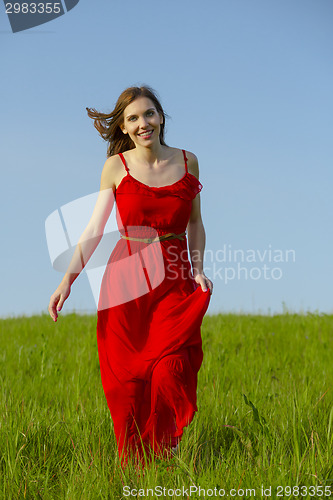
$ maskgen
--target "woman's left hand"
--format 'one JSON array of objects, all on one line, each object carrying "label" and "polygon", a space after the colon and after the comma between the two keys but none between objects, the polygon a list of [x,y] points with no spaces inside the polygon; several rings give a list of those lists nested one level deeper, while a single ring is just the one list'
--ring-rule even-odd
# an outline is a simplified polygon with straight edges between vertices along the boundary
[{"label": "woman's left hand", "polygon": [[207,278],[204,273],[199,273],[201,274],[197,274],[194,279],[195,279],[196,283],[199,284],[204,292],[210,291],[210,294],[212,294],[213,289],[213,285],[212,281]]}]

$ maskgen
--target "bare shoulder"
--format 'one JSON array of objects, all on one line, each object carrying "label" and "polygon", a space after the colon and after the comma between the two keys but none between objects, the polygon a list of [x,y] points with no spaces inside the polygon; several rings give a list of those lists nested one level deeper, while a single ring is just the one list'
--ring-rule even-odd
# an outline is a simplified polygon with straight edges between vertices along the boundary
[{"label": "bare shoulder", "polygon": [[119,155],[118,154],[116,155],[110,156],[105,162],[104,167],[106,170],[111,171],[115,173],[118,171],[121,171],[123,168],[123,164]]},{"label": "bare shoulder", "polygon": [[126,173],[122,162],[119,155],[113,155],[106,160],[103,167],[101,178],[101,189],[113,188],[113,192],[116,189],[125,173]]},{"label": "bare shoulder", "polygon": [[188,151],[185,151],[188,161],[188,171],[198,179],[199,179],[199,169],[198,160],[197,156],[193,153]]}]

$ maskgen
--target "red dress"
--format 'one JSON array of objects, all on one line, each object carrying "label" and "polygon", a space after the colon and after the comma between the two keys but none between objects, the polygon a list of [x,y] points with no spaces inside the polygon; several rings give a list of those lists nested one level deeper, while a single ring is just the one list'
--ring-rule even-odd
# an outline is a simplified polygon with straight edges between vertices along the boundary
[{"label": "red dress", "polygon": [[[102,384],[113,422],[119,453],[122,463],[126,462],[131,451],[138,457],[142,457],[143,446],[146,452],[153,449],[156,456],[166,456],[171,446],[175,446],[181,439],[184,427],[191,422],[196,411],[197,374],[202,363],[203,357],[200,327],[210,300],[210,291],[203,292],[201,287],[194,281],[188,256],[186,235],[181,239],[173,239],[149,243],[120,238],[111,255],[102,280],[98,311],[97,338]],[[122,154],[120,155],[127,172],[115,192],[117,225],[121,235],[139,238],[151,238],[171,232],[177,234],[185,232],[189,219],[193,200],[203,187],[196,177],[188,172],[186,155],[184,149],[185,175],[173,184],[161,187],[151,187],[132,177]]]}]

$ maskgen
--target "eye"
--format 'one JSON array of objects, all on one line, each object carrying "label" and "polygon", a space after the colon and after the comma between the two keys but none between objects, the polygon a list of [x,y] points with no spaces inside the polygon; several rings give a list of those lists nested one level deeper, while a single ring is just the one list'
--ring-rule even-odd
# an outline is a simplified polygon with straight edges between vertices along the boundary
[{"label": "eye", "polygon": [[146,113],[148,116],[151,116],[155,113],[153,112],[155,111],[151,110]]},{"label": "eye", "polygon": [[135,116],[131,116],[131,118],[130,116],[128,120],[131,121],[133,121],[137,118]]}]

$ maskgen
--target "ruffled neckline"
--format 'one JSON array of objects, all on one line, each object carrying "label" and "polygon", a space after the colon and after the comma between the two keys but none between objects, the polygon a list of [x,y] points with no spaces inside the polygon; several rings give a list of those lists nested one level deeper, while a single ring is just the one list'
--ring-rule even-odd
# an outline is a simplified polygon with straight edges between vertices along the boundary
[{"label": "ruffled neckline", "polygon": [[135,193],[141,193],[150,196],[155,196],[174,195],[186,199],[191,200],[200,192],[203,187],[199,180],[192,174],[186,171],[182,178],[172,184],[164,186],[150,186],[140,181],[127,172],[127,176],[124,176],[117,188],[115,193],[122,193],[122,189],[127,185],[126,194]]}]

